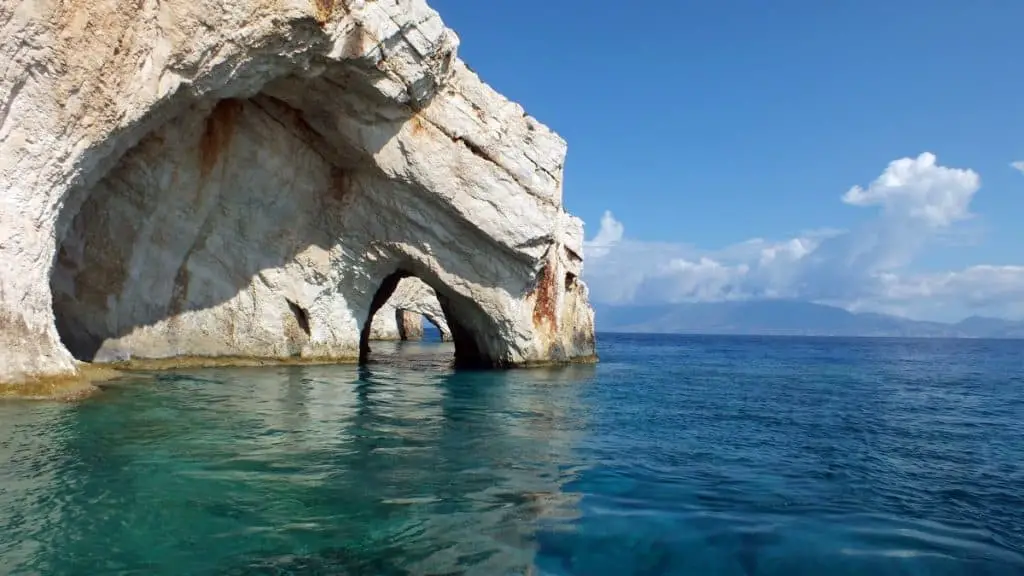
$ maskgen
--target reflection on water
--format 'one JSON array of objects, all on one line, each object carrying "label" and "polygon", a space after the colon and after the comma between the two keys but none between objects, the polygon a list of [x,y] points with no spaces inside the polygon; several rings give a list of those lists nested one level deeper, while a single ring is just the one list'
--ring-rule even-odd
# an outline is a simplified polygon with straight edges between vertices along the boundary
[{"label": "reflection on water", "polygon": [[454,373],[428,344],[391,352],[410,355],[410,362],[387,359],[365,368],[329,366],[211,369],[158,374],[153,381],[121,381],[79,406],[0,406],[5,462],[0,508],[4,521],[3,561],[29,572],[90,574],[124,570],[148,573],[341,573],[364,574],[527,573],[535,555],[534,532],[547,520],[574,518],[575,495],[562,493],[561,485],[572,477],[570,446],[584,424],[574,399],[593,371]]},{"label": "reflection on water", "polygon": [[376,343],[370,366],[213,369],[171,372],[112,384],[105,393],[78,404],[0,404],[0,572],[20,574],[228,574],[487,575],[522,574],[606,576],[684,574],[743,576],[1024,575],[1024,343],[986,342],[643,336],[602,336],[600,365],[546,370],[452,372],[450,344]]}]

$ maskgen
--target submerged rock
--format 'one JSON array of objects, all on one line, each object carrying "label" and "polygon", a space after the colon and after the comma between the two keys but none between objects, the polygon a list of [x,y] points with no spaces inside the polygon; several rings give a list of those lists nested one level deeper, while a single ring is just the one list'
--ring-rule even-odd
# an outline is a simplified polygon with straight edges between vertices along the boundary
[{"label": "submerged rock", "polygon": [[365,348],[373,315],[404,277],[418,277],[435,291],[454,340],[457,364],[507,366],[587,359],[594,356],[593,315],[582,280],[582,221],[564,212],[561,195],[565,142],[485,84],[456,57],[457,38],[425,3],[415,0],[234,0],[169,0],[137,3],[79,2],[58,4],[0,1],[0,206],[0,383],[74,375],[79,360],[215,357],[356,359]]}]

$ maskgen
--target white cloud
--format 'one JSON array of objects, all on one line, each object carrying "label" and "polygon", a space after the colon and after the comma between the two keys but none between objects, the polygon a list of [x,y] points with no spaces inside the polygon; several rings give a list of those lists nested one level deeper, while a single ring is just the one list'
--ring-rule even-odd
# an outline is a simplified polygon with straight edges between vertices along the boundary
[{"label": "white cloud", "polygon": [[1023,173],[1024,173],[1024,161],[1016,161],[1011,163],[1011,167],[1012,167]]},{"label": "white cloud", "polygon": [[624,233],[624,226],[615,219],[611,211],[605,211],[602,217],[600,229],[593,242],[594,244],[603,245],[612,245],[622,240]]},{"label": "white cloud", "polygon": [[844,202],[857,206],[881,205],[894,216],[918,219],[932,226],[943,227],[969,216],[968,206],[973,196],[981,186],[980,177],[974,171],[937,166],[935,154],[924,152],[914,159],[904,158],[891,162],[885,171],[866,189],[859,186],[852,187],[843,197]]},{"label": "white cloud", "polygon": [[956,320],[968,314],[1018,318],[1024,317],[1024,266],[1008,266],[976,265],[961,270],[928,274],[887,275],[881,278],[881,292],[873,299],[897,311],[914,310],[918,316],[943,320]]},{"label": "white cloud", "polygon": [[749,272],[749,266],[745,264],[728,265],[707,257],[701,257],[694,260],[680,258],[672,259],[660,269],[658,274],[647,278],[643,284],[639,287],[637,297],[645,301],[699,301],[729,299],[739,294],[739,285]]},{"label": "white cloud", "polygon": [[610,211],[605,211],[602,217],[599,231],[592,241],[587,243],[588,250],[594,257],[599,257],[605,254],[623,239],[624,233],[624,226],[618,221],[614,217]]},{"label": "white cloud", "polygon": [[898,276],[890,275],[882,278],[887,300],[909,302],[922,298],[941,298],[956,297],[967,301],[974,306],[988,307],[1008,299],[1024,300],[1024,266],[1009,266],[975,265],[959,271],[940,273]]},{"label": "white cloud", "polygon": [[1024,315],[1024,291],[1024,266],[974,266],[963,270],[934,274],[915,274],[910,266],[928,244],[948,237],[960,221],[970,218],[969,204],[982,185],[975,171],[940,166],[933,154],[925,152],[917,157],[894,160],[868,187],[853,186],[841,199],[851,206],[881,208],[877,214],[855,229],[808,232],[787,240],[773,241],[757,238],[716,250],[703,250],[686,244],[650,243],[627,238],[624,225],[609,212],[604,213],[598,234],[586,244],[587,278],[596,302],[641,303],[735,300],[765,298],[793,298],[838,304],[848,308],[947,317],[978,312],[1006,315]]}]

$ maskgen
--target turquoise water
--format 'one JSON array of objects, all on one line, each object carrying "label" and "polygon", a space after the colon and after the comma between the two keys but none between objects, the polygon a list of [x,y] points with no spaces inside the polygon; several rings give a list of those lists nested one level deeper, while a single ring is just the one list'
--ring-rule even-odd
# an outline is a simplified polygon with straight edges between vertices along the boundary
[{"label": "turquoise water", "polygon": [[442,361],[452,350],[445,344],[402,345],[371,367],[304,367],[183,371],[116,382],[100,395],[78,404],[0,403],[0,572],[18,574],[576,574],[580,575],[681,574],[770,575],[829,574],[1024,574],[1024,342],[683,337],[601,335],[601,364],[553,370],[452,373]]}]

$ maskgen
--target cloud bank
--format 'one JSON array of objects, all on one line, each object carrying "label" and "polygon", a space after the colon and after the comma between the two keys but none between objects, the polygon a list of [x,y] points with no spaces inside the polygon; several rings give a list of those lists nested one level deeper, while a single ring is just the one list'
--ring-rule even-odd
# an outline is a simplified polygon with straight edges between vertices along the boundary
[{"label": "cloud bank", "polygon": [[[911,265],[928,245],[943,241],[956,233],[958,224],[973,218],[969,205],[981,186],[980,176],[972,170],[940,166],[935,155],[926,151],[915,158],[902,158],[894,161],[868,186],[853,186],[840,199],[848,206],[874,210],[874,214],[857,228],[846,230],[817,230],[784,240],[753,239],[720,249],[706,250],[685,244],[644,242],[627,238],[624,225],[610,212],[605,212],[597,235],[585,244],[587,262],[585,275],[595,302],[643,304],[781,298],[805,300],[841,306],[850,310],[887,312],[919,318],[954,320],[973,313],[1017,318],[1024,315],[1024,266],[974,266],[960,270],[938,273],[916,273]],[[1013,165],[1024,172],[1024,162]]]}]

